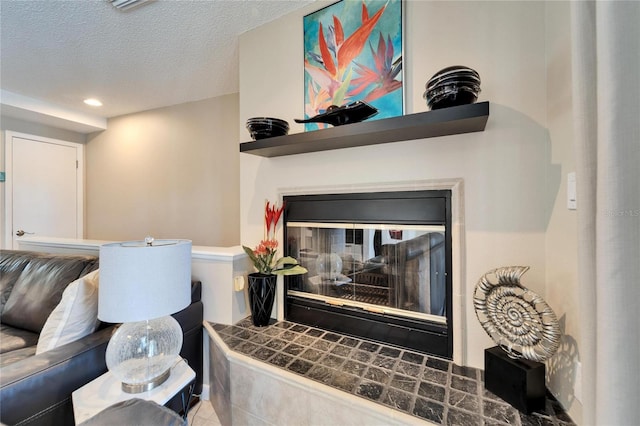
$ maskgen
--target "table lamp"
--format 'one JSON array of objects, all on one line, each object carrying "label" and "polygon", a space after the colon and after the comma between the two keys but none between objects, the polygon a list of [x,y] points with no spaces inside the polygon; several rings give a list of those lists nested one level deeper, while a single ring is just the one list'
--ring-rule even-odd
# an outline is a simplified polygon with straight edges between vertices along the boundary
[{"label": "table lamp", "polygon": [[105,244],[100,247],[100,272],[98,318],[103,322],[122,323],[109,341],[106,352],[106,364],[110,372],[122,382],[122,390],[128,393],[138,393],[150,390],[161,384],[169,377],[171,368],[176,361],[182,347],[183,337],[179,323],[170,315],[187,307],[191,300],[191,240],[155,240],[148,236],[144,241],[136,241]]}]

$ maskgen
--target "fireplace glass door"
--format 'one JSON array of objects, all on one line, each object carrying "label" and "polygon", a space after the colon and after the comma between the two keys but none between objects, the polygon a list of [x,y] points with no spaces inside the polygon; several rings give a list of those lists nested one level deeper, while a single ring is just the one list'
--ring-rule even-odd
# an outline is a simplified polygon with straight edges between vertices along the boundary
[{"label": "fireplace glass door", "polygon": [[322,301],[332,305],[358,308],[371,312],[425,319],[446,323],[446,288],[445,227],[441,225],[423,225],[335,223],[288,222],[286,231],[288,249],[310,273],[289,281],[288,295]]},{"label": "fireplace glass door", "polygon": [[284,254],[296,258],[308,270],[307,274],[286,276],[284,282],[285,316],[288,320],[451,358],[453,352],[451,256],[451,192],[446,190],[388,192],[284,196]]}]

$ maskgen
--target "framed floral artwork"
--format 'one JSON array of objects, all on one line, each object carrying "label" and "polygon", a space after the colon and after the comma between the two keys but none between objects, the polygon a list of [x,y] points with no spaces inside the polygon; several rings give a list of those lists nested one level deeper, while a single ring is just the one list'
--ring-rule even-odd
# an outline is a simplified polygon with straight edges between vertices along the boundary
[{"label": "framed floral artwork", "polygon": [[[324,113],[331,105],[340,106],[362,101],[378,109],[378,114],[370,119],[379,119],[404,115],[403,71],[403,13],[401,0],[342,0],[303,17],[304,39],[304,107],[305,119]],[[304,130],[313,130],[327,126],[319,123],[307,123]]]}]

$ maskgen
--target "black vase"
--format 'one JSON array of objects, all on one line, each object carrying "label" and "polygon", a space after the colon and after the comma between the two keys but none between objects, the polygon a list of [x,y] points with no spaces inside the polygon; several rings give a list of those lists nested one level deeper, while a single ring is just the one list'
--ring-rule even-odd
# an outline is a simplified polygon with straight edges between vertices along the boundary
[{"label": "black vase", "polygon": [[249,281],[248,291],[249,301],[253,324],[256,326],[266,326],[269,322],[275,298],[277,274],[270,274],[252,273],[248,275]]}]

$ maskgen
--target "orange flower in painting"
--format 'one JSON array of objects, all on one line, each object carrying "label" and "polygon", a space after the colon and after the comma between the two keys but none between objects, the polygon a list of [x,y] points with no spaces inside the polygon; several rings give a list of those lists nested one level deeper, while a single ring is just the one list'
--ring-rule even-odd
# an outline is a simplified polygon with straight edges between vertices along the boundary
[{"label": "orange flower in painting", "polygon": [[[369,19],[368,11],[363,1],[362,8],[362,26],[357,30],[339,46],[337,55],[339,72],[343,73],[346,68],[361,52],[370,34],[386,8],[386,5],[381,8],[374,16]],[[334,22],[338,20],[334,16]],[[342,33],[341,28],[339,33]]]},{"label": "orange flower in painting", "polygon": [[[372,31],[387,7],[385,3],[371,18],[366,5],[362,2],[361,24],[346,40],[341,20],[333,15],[333,27],[329,34],[325,36],[325,29],[320,23],[318,38],[318,47],[321,54],[315,58],[323,67],[315,66],[305,60],[305,69],[317,84],[320,90],[325,90],[331,100],[329,104],[342,105],[344,100],[346,89],[350,82],[350,72],[345,76],[346,71],[355,58],[361,53]],[[318,113],[319,109],[313,112]]]},{"label": "orange flower in painting", "polygon": [[402,57],[393,62],[394,51],[392,41],[388,38],[386,43],[381,33],[379,37],[377,52],[370,44],[371,53],[375,60],[375,70],[357,63],[358,73],[362,76],[353,80],[354,89],[348,94],[354,96],[360,94],[363,90],[374,87],[364,98],[365,101],[372,101],[402,87],[402,82],[394,79],[402,69]]},{"label": "orange flower in painting", "polygon": [[[331,98],[329,94],[326,89],[322,88],[318,88],[317,94],[314,88],[314,84],[311,80],[308,85],[308,96],[309,102],[305,106],[305,114],[310,117],[316,115],[319,111],[326,110],[331,104]],[[322,128],[329,126],[325,123],[316,123]],[[309,63],[305,61],[306,65]]]}]

